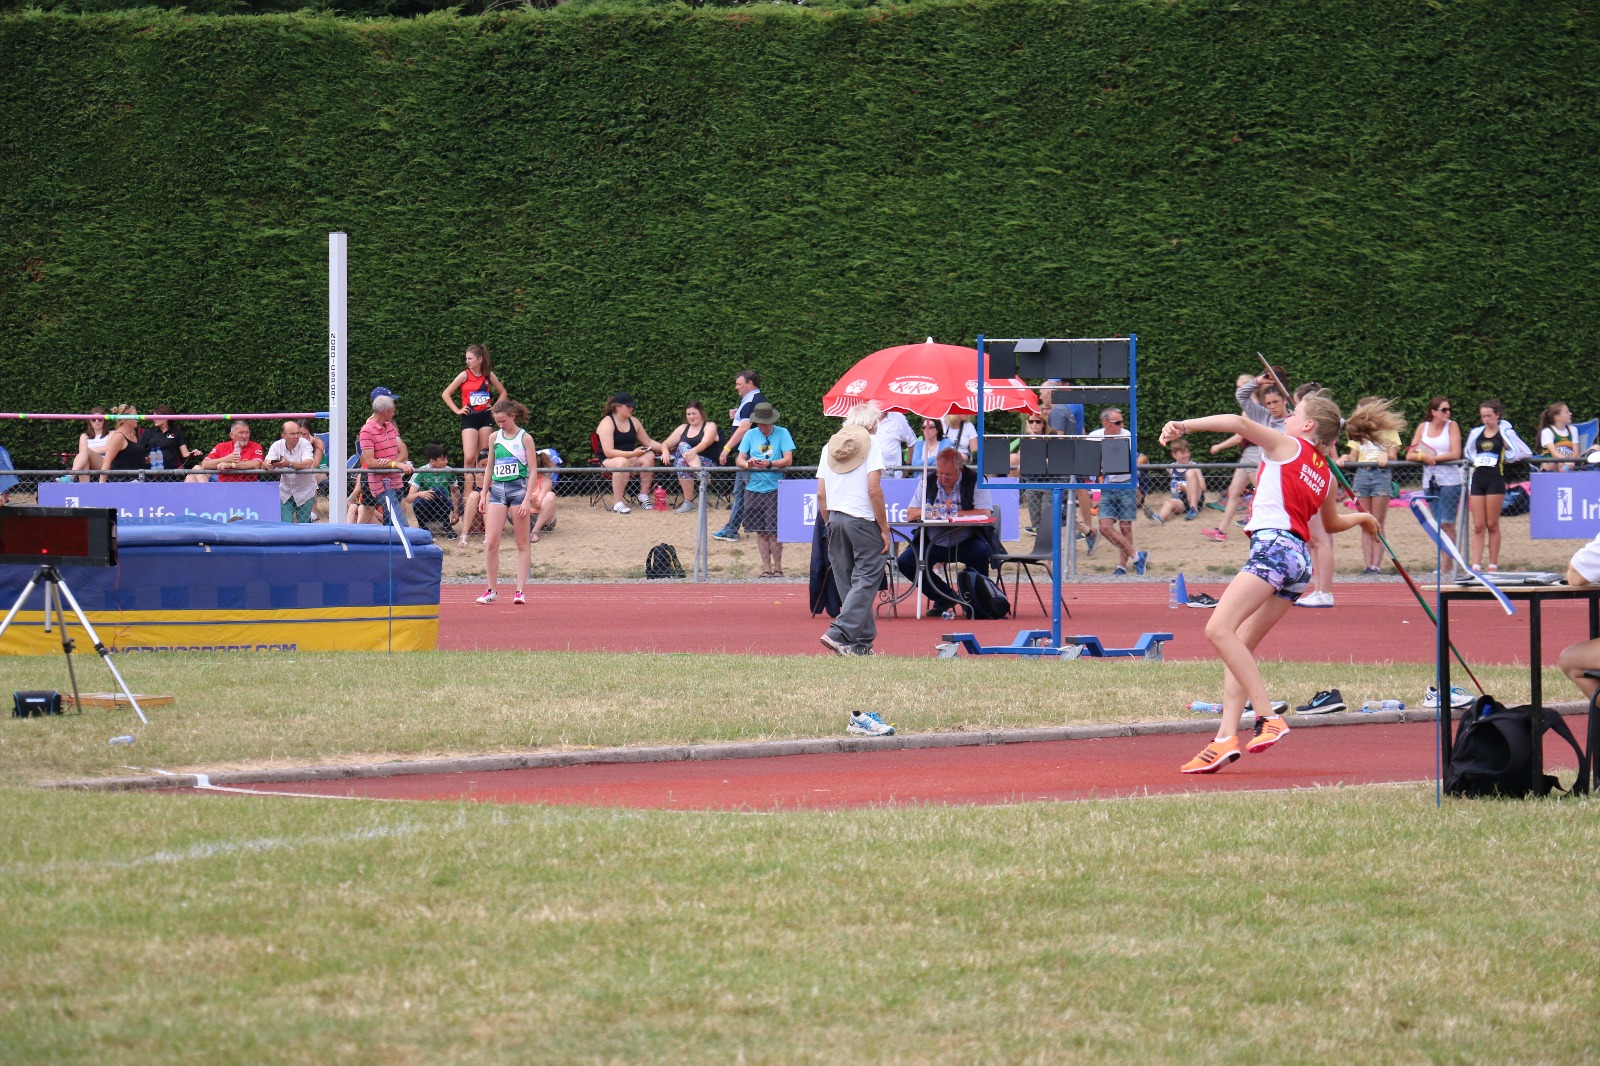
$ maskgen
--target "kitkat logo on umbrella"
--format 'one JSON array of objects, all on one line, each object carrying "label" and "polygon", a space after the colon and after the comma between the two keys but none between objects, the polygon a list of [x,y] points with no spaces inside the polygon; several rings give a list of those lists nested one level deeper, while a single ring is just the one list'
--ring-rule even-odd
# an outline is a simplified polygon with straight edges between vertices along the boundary
[{"label": "kitkat logo on umbrella", "polygon": [[888,391],[897,395],[910,396],[919,396],[930,395],[938,392],[940,387],[935,380],[925,377],[902,377],[889,382],[886,387]]},{"label": "kitkat logo on umbrella", "polygon": [[865,391],[869,383],[865,378],[859,378],[850,382],[844,390],[847,395],[858,395]]}]

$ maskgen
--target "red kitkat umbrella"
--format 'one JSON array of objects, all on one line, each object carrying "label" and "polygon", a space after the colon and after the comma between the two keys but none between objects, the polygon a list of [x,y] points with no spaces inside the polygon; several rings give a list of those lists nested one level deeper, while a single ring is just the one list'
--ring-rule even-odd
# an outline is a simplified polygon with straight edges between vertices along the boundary
[{"label": "red kitkat umbrella", "polygon": [[[883,410],[940,418],[952,413],[975,414],[977,405],[977,352],[975,348],[935,343],[931,337],[926,342],[882,349],[862,359],[843,375],[823,398],[825,414],[841,418],[861,402],[876,401]],[[1038,396],[1018,377],[1004,379],[990,378],[984,381],[984,411],[1038,411]]]}]

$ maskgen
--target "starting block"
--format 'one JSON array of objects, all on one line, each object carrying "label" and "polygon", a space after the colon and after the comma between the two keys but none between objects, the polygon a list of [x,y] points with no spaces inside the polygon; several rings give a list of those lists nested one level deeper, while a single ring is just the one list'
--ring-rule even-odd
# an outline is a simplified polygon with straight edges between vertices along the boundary
[{"label": "starting block", "polygon": [[1160,662],[1163,658],[1162,650],[1164,643],[1173,639],[1173,633],[1151,633],[1147,632],[1142,634],[1136,644],[1129,648],[1105,648],[1096,635],[1063,637],[1064,644],[1078,646],[1081,655],[1094,658],[1113,657],[1137,657]]},{"label": "starting block", "polygon": [[1152,661],[1162,661],[1164,643],[1173,639],[1172,633],[1144,633],[1132,648],[1105,648],[1096,635],[1064,637],[1062,647],[1054,647],[1050,630],[1020,630],[1011,644],[983,646],[972,633],[943,633],[937,652],[940,658],[954,658],[963,648],[971,655],[1008,654],[1034,656],[1050,656],[1070,659],[1083,658],[1137,657]]},{"label": "starting block", "polygon": [[1011,644],[985,647],[979,643],[974,633],[949,633],[941,635],[943,643],[936,646],[939,658],[954,658],[963,647],[971,655],[1014,654],[1034,656],[1052,656],[1060,654],[1060,649],[1053,646],[1052,633],[1048,630],[1021,630]]}]

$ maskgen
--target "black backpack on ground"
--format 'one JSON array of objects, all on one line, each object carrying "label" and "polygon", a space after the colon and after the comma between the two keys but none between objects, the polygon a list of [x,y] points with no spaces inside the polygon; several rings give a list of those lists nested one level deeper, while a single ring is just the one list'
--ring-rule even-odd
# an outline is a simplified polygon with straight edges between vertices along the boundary
[{"label": "black backpack on ground", "polygon": [[1503,497],[1501,515],[1506,516],[1516,516],[1528,514],[1530,510],[1531,501],[1528,489],[1520,484],[1510,484],[1507,488]]},{"label": "black backpack on ground", "polygon": [[[1578,775],[1572,791],[1577,795],[1589,792],[1590,764],[1561,715],[1553,710],[1523,706],[1507,708],[1483,694],[1461,716],[1443,786],[1446,794],[1472,797],[1485,796],[1522,797],[1533,791],[1531,768],[1531,722],[1533,714],[1542,713],[1545,728],[1554,731],[1572,747],[1578,759]],[[1551,788],[1560,788],[1556,777],[1544,774],[1544,783]]]},{"label": "black backpack on ground", "polygon": [[648,551],[645,569],[645,574],[648,579],[685,578],[686,574],[672,545],[662,542]]},{"label": "black backpack on ground", "polygon": [[988,576],[969,568],[963,568],[957,576],[958,593],[971,605],[969,613],[972,618],[983,620],[1008,618],[1010,612],[1009,601],[1002,588]]}]

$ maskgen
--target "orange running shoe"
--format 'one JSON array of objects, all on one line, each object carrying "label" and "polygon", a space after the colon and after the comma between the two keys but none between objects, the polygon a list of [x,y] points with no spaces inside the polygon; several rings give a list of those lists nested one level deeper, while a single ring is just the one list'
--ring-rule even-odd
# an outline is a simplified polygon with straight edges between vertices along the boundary
[{"label": "orange running shoe", "polygon": [[1188,774],[1199,774],[1216,772],[1226,765],[1240,758],[1241,754],[1237,735],[1223,740],[1213,740],[1196,756],[1181,767],[1181,772]]},{"label": "orange running shoe", "polygon": [[1255,736],[1244,749],[1251,754],[1257,754],[1266,751],[1284,737],[1290,730],[1282,717],[1277,714],[1257,718]]}]

